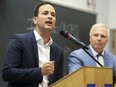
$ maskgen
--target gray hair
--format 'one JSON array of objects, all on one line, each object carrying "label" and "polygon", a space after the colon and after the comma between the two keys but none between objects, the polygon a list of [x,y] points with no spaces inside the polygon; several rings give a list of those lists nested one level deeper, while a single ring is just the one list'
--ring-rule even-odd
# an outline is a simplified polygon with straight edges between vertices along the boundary
[{"label": "gray hair", "polygon": [[103,23],[97,23],[95,24],[91,27],[89,35],[91,36],[92,33],[94,29],[98,28],[103,27],[107,29],[108,36],[109,38],[110,34],[108,27]]}]

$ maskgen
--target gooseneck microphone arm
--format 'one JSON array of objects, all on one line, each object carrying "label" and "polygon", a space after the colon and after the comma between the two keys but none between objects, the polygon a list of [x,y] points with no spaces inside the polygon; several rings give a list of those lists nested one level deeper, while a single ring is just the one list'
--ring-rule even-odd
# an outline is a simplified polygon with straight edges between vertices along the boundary
[{"label": "gooseneck microphone arm", "polygon": [[78,39],[77,39],[70,34],[66,31],[60,31],[60,33],[59,31],[60,35],[70,40],[77,45],[81,46],[81,47],[90,57],[102,67],[103,67],[101,63],[97,60],[87,51],[88,49],[88,47],[82,42]]}]

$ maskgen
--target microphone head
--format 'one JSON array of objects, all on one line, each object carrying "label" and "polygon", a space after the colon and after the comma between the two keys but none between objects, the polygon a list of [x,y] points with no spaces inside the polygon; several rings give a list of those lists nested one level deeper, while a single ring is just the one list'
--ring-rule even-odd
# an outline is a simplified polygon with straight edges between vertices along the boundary
[{"label": "microphone head", "polygon": [[60,30],[62,31],[58,32],[60,33],[60,35],[64,36],[62,37],[68,38],[69,35],[67,31]]}]

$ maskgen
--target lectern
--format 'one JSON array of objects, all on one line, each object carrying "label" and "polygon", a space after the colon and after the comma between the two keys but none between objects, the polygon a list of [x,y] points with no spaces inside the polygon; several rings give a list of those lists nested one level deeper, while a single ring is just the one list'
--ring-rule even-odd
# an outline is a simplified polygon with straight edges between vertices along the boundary
[{"label": "lectern", "polygon": [[[81,67],[81,68],[65,76],[61,79],[49,86],[50,87],[112,87],[112,86],[113,80],[112,82],[113,77],[112,72],[112,68],[96,67]],[[94,85],[96,86],[91,86]]]}]

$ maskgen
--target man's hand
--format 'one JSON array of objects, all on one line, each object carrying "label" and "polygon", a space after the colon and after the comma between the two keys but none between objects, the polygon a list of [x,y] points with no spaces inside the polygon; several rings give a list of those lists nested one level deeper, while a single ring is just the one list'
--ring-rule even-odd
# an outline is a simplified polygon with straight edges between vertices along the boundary
[{"label": "man's hand", "polygon": [[44,64],[43,65],[41,68],[42,73],[43,77],[45,75],[53,74],[55,69],[54,63],[56,62],[54,61],[49,61],[51,62],[47,62]]}]

